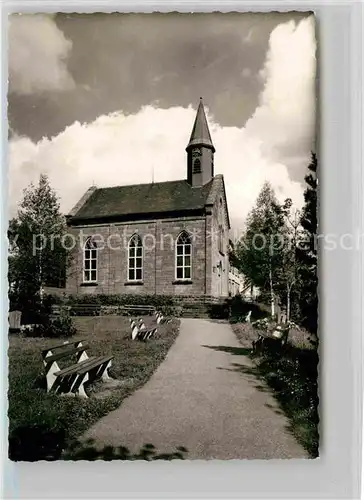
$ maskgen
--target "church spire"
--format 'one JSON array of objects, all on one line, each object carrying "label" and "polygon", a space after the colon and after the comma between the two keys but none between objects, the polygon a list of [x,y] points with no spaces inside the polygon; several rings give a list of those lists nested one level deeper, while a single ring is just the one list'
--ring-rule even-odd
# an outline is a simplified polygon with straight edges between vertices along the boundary
[{"label": "church spire", "polygon": [[186,150],[194,146],[203,146],[211,148],[214,153],[215,149],[212,142],[207,121],[205,113],[204,108],[202,97],[200,97],[200,100],[194,124],[188,146],[187,146]]},{"label": "church spire", "polygon": [[204,185],[210,181],[214,176],[214,155],[215,149],[212,142],[205,113],[202,98],[200,100],[190,139],[186,148],[187,154],[187,182],[193,187],[199,187]]}]

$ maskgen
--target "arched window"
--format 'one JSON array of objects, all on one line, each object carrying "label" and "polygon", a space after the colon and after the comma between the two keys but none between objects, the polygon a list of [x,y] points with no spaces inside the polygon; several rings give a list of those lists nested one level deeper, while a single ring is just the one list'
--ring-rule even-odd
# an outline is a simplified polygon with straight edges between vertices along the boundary
[{"label": "arched window", "polygon": [[141,281],[143,278],[143,248],[141,239],[139,235],[133,235],[129,242],[128,255],[129,253],[128,268],[128,281]]},{"label": "arched window", "polygon": [[193,173],[201,173],[201,162],[199,158],[198,158],[194,160],[193,167]]},{"label": "arched window", "polygon": [[83,268],[83,282],[97,282],[97,245],[95,241],[90,236],[85,243],[84,249]]},{"label": "arched window", "polygon": [[191,279],[192,275],[192,244],[190,235],[184,231],[179,236],[176,243],[176,280],[184,280]]}]

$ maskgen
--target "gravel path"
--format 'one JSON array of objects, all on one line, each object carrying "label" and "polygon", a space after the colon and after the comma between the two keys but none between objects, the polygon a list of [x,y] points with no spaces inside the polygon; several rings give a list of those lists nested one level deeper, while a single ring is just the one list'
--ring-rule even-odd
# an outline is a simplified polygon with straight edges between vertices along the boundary
[{"label": "gravel path", "polygon": [[242,459],[307,458],[307,454],[288,430],[288,420],[282,413],[269,389],[245,370],[252,364],[245,351],[234,335],[229,324],[210,320],[194,319],[182,319],[180,334],[163,362],[148,382],[122,403],[120,407],[101,419],[86,433],[85,437],[94,439],[97,447],[108,445],[126,447],[134,453],[147,443],[153,444],[159,453],[173,453],[179,445],[187,449],[186,459]]}]

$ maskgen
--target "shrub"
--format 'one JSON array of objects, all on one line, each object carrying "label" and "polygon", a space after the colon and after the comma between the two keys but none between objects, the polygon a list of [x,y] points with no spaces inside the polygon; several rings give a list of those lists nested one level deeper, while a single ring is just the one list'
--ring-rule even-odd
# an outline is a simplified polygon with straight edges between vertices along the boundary
[{"label": "shrub", "polygon": [[65,300],[65,296],[63,297],[50,294],[45,294],[41,303],[39,295],[36,293],[31,297],[20,293],[10,292],[8,293],[9,303],[9,310],[19,310],[22,314],[21,320],[22,324],[39,324],[44,322],[44,316],[51,314],[53,304],[54,305],[61,305]]},{"label": "shrub", "polygon": [[257,320],[253,322],[252,321],[252,326],[257,329],[265,331],[268,331],[270,325],[269,318],[265,318]]},{"label": "shrub", "polygon": [[30,425],[17,428],[9,435],[9,459],[15,461],[20,461],[57,460],[61,458],[61,454],[64,447],[65,439],[65,429],[58,429],[54,430],[42,425]]},{"label": "shrub", "polygon": [[40,319],[40,323],[24,325],[21,330],[22,334],[26,337],[45,337],[49,338],[70,337],[76,334],[77,330],[73,323],[69,310],[65,307],[61,307],[59,316],[55,318],[51,319],[49,315],[42,315]]},{"label": "shrub", "polygon": [[26,324],[28,325],[23,325],[22,329],[21,327],[21,332],[24,337],[48,337],[47,333],[49,329],[49,325],[41,324]]},{"label": "shrub", "polygon": [[287,328],[291,329],[295,329],[299,330],[299,326],[297,324],[290,320],[291,321],[289,321],[285,324]]},{"label": "shrub", "polygon": [[222,303],[224,304],[212,304],[209,308],[209,316],[214,319],[225,319],[229,318],[229,303],[227,302]]},{"label": "shrub", "polygon": [[70,308],[71,315],[83,316],[104,315],[123,314],[122,307],[128,305],[153,306],[167,316],[181,316],[183,307],[179,304],[184,297],[180,297],[157,295],[145,295],[121,294],[107,295],[100,294],[96,295],[69,296],[64,300],[64,305]]},{"label": "shrub", "polygon": [[233,323],[244,321],[247,314],[251,311],[251,316],[252,320],[259,319],[267,317],[270,314],[262,308],[263,306],[256,303],[244,301],[241,296],[235,296],[229,300],[230,317],[230,321]]},{"label": "shrub", "polygon": [[166,305],[162,306],[155,306],[156,310],[156,312],[162,313],[163,316],[170,317],[178,317],[182,315],[183,307],[184,306],[172,305]]},{"label": "shrub", "polygon": [[101,306],[99,312],[100,310],[100,315],[117,315],[121,314],[121,307],[119,306]]},{"label": "shrub", "polygon": [[65,307],[61,307],[59,316],[51,321],[51,325],[52,337],[69,337],[75,335],[77,332],[77,330],[73,323],[69,310]]},{"label": "shrub", "polygon": [[135,304],[136,305],[152,305],[158,308],[166,306],[173,306],[175,303],[175,298],[170,296],[152,295],[116,294],[112,295],[96,294],[98,295],[71,296],[67,298],[65,303],[72,306],[82,305],[105,306],[119,306]]},{"label": "shrub", "polygon": [[287,344],[283,354],[269,347],[264,351],[262,356],[255,357],[256,365],[259,373],[275,391],[275,395],[291,422],[293,432],[312,457],[317,457],[319,444],[318,425],[319,421],[318,408],[318,354],[315,349],[303,349]]}]

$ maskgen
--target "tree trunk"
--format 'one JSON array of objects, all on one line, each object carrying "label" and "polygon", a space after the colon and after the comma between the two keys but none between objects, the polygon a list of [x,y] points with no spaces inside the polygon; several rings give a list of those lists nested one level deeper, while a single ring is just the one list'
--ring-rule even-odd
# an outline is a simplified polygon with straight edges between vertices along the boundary
[{"label": "tree trunk", "polygon": [[275,301],[273,286],[272,271],[270,267],[269,272],[270,289],[271,299],[271,314],[272,318],[274,317],[275,313],[275,304],[274,299]]},{"label": "tree trunk", "polygon": [[42,254],[40,249],[39,258],[39,279],[40,277],[39,289],[40,305],[43,306],[43,290],[44,292],[43,286],[43,282],[42,263]]},{"label": "tree trunk", "polygon": [[286,320],[287,322],[290,321],[291,302],[291,293],[292,289],[295,284],[295,281],[294,281],[289,284],[287,284],[287,315],[286,313],[287,318]]}]

